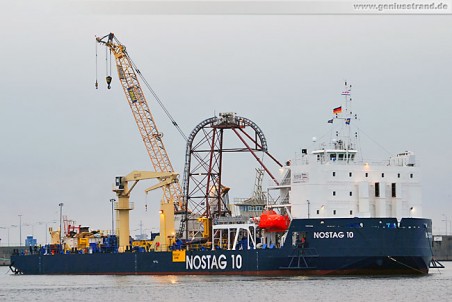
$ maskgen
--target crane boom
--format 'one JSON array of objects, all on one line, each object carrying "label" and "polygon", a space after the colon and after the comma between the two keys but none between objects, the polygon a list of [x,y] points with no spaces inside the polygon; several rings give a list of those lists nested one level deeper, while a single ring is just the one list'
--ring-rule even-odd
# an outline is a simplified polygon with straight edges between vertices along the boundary
[{"label": "crane boom", "polygon": [[[157,126],[146,99],[137,76],[140,71],[135,69],[134,65],[126,50],[126,47],[120,43],[113,33],[111,33],[103,37],[96,37],[97,42],[104,45],[109,48],[114,55],[119,79],[132,112],[153,167],[156,172],[174,172],[174,170],[162,139],[162,135],[158,130]],[[180,183],[178,181],[163,187],[163,202],[168,203],[173,202],[175,207],[175,212],[183,212],[183,195]]]}]

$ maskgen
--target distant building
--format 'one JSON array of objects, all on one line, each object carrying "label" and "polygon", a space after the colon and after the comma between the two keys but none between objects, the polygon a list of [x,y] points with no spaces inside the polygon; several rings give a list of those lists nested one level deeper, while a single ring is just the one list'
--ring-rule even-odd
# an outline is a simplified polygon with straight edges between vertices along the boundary
[{"label": "distant building", "polygon": [[33,238],[33,236],[27,236],[25,240],[25,246],[27,247],[32,246],[36,246],[37,244],[37,239]]},{"label": "distant building", "polygon": [[254,217],[258,217],[261,215],[264,208],[266,204],[264,203],[256,203],[254,200],[250,199],[235,199],[233,205],[232,203],[233,209],[232,207],[233,216],[240,216],[249,218]]},{"label": "distant building", "polygon": [[231,205],[231,211],[233,216],[239,216],[248,218],[255,217],[259,217],[262,213],[267,203],[266,197],[262,190],[263,170],[261,169],[256,169],[256,179],[254,191],[252,197],[248,198],[236,198]]}]

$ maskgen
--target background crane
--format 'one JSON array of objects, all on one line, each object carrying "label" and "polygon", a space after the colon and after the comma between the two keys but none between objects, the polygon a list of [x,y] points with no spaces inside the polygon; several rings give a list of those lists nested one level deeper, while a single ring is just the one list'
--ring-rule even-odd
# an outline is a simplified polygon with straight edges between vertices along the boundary
[{"label": "background crane", "polygon": [[[186,137],[177,124],[155,94],[134,64],[127,52],[125,46],[120,43],[113,33],[111,33],[103,37],[96,37],[97,42],[106,46],[110,51],[114,55],[119,79],[123,89],[142,138],[155,172],[174,172],[171,162],[162,139],[163,135],[159,132],[137,76],[138,74],[154,96],[179,132],[186,140]],[[163,195],[162,199],[164,203],[174,202],[175,213],[182,213],[184,210],[182,189],[180,183],[176,181],[167,186],[162,187],[163,191]],[[110,85],[111,80],[111,76],[107,76],[107,84]]]}]

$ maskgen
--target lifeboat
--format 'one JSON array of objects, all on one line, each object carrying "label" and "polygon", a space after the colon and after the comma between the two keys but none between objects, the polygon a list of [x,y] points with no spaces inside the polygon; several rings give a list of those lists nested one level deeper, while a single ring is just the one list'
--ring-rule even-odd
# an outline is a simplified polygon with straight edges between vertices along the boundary
[{"label": "lifeboat", "polygon": [[277,213],[273,210],[266,210],[261,214],[259,224],[258,226],[263,229],[264,229],[269,232],[280,232],[285,231],[288,229],[290,222],[288,215],[282,215]]}]

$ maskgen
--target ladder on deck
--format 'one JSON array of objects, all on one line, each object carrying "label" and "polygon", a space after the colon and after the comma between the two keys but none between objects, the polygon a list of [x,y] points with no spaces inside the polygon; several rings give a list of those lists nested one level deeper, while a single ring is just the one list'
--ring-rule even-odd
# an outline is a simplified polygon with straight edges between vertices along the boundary
[{"label": "ladder on deck", "polygon": [[315,248],[300,248],[296,247],[288,257],[290,258],[290,261],[287,267],[280,267],[280,269],[294,270],[307,269],[311,269],[315,268],[314,266],[310,266],[308,263],[307,258],[314,258],[319,257],[319,256]]}]

